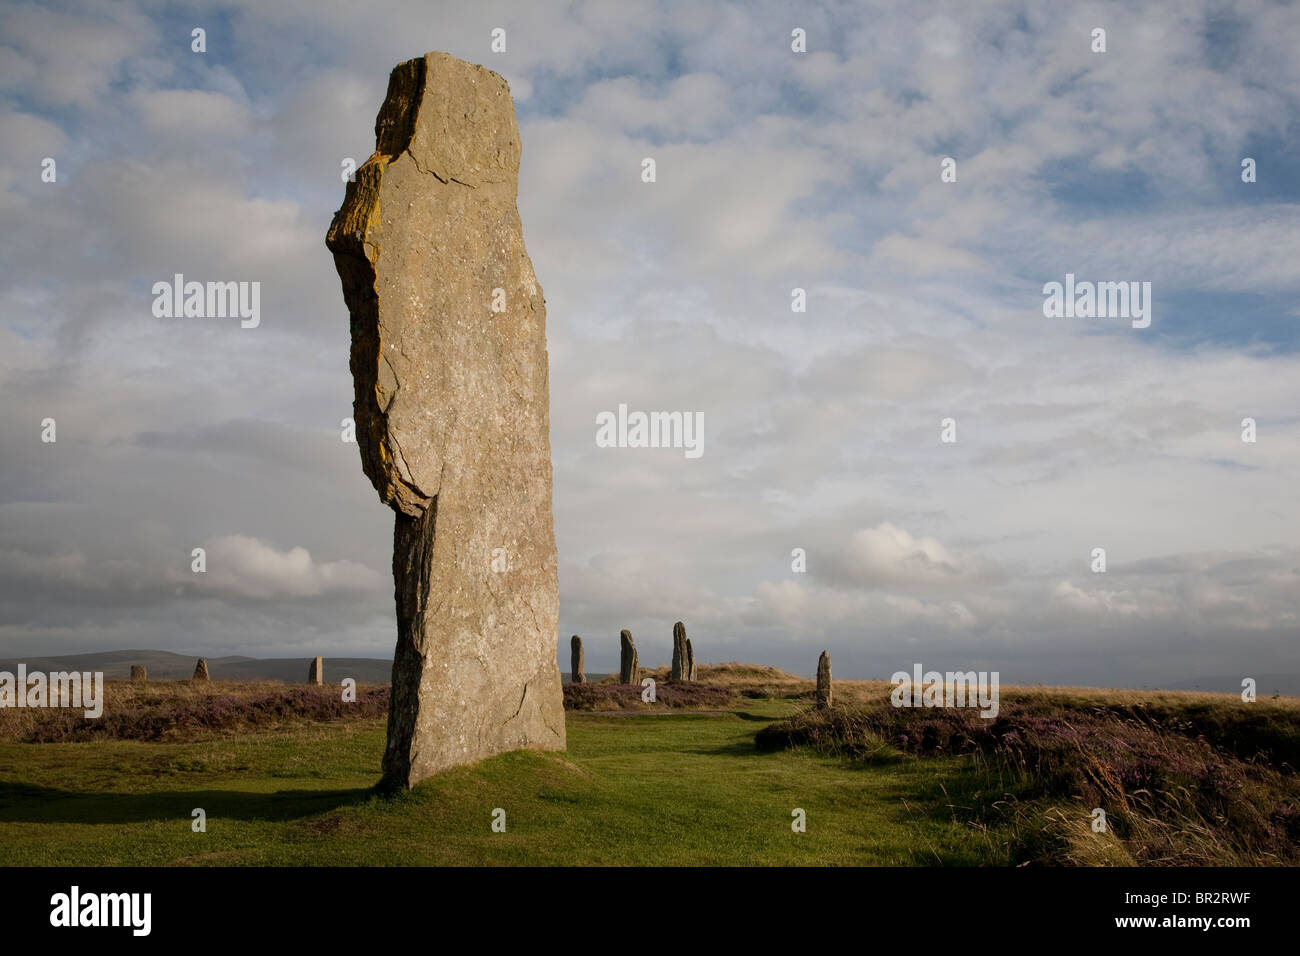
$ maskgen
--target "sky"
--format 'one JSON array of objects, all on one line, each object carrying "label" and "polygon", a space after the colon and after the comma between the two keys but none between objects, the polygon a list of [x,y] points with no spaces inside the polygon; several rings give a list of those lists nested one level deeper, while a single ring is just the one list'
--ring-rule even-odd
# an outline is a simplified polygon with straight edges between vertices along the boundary
[{"label": "sky", "polygon": [[[588,672],[617,671],[619,630],[631,629],[645,666],[669,661],[673,622],[684,621],[699,661],[755,661],[810,675],[827,648],[839,678],[881,678],[911,668],[999,670],[1002,682],[1154,687],[1206,676],[1300,673],[1300,174],[1300,6],[1269,2],[1018,3],[432,2],[5,2],[0,10],[0,658],[147,647],[215,657],[391,656],[395,640],[391,511],[378,500],[339,424],[352,412],[348,316],[324,234],[344,195],[341,168],[372,153],[374,120],[395,64],[435,49],[490,67],[510,82],[523,143],[518,202],[526,245],[546,298],[562,670],[571,633],[584,637]],[[191,279],[260,282],[260,320],[155,317],[151,287],[179,273]],[[598,446],[596,418],[619,407],[703,414],[705,451]],[[1151,283],[1149,328],[1122,317],[1047,317],[1043,287],[1071,275],[1082,281]],[[193,548],[206,549],[207,572],[191,571]]]}]

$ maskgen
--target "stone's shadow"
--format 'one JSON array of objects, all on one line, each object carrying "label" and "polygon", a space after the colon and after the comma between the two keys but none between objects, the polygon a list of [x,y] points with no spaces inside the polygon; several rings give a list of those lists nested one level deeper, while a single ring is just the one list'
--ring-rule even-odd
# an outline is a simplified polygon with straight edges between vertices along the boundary
[{"label": "stone's shadow", "polygon": [[683,753],[710,755],[742,757],[750,758],[768,756],[765,752],[759,751],[752,740],[745,740],[734,743],[715,747],[707,747],[693,748],[681,751]]},{"label": "stone's shadow", "polygon": [[374,788],[338,790],[293,790],[264,793],[224,790],[185,790],[162,792],[126,793],[78,792],[11,782],[0,783],[0,822],[114,824],[154,821],[190,821],[193,808],[202,808],[210,819],[285,821],[306,817],[364,802],[377,792]]}]

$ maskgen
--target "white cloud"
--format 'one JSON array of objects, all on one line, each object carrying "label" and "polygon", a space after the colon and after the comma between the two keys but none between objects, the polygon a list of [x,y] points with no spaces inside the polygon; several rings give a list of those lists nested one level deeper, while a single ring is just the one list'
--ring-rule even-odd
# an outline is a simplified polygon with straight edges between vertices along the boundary
[{"label": "white cloud", "polygon": [[239,141],[248,136],[251,129],[251,116],[248,105],[222,93],[203,90],[151,90],[136,92],[135,98],[147,128],[160,137],[182,139],[191,147],[211,140],[222,141],[229,147],[238,147]]},{"label": "white cloud", "polygon": [[[1237,316],[1186,315],[1170,304],[1206,291],[1295,297],[1293,203],[1279,185],[1300,97],[1294,9],[1249,1],[1231,16],[1210,3],[1105,7],[1112,49],[1104,58],[1086,50],[1093,14],[1000,3],[874,12],[803,10],[811,52],[790,53],[786,7],[673,0],[634,7],[553,2],[463,5],[429,20],[426,3],[237,2],[202,58],[150,5],[90,3],[80,15],[18,4],[0,13],[4,215],[40,226],[0,237],[8,285],[0,294],[0,507],[5,510],[0,617],[38,623],[0,630],[0,641],[103,640],[186,631],[203,608],[203,640],[234,630],[254,641],[367,639],[391,649],[391,596],[385,581],[392,525],[337,430],[351,403],[347,315],[322,235],[343,194],[339,161],[368,155],[389,69],[428,46],[484,63],[512,81],[524,145],[519,204],[530,254],[547,297],[562,628],[597,637],[590,667],[628,626],[655,656],[680,617],[709,658],[722,646],[774,663],[804,662],[803,641],[831,647],[843,674],[909,653],[1006,654],[1043,673],[1129,675],[1251,654],[1277,664],[1296,628],[1293,479],[1300,462],[1296,351],[1260,347]],[[1193,349],[1095,322],[1043,320],[1040,286],[1070,269],[1083,277],[1156,280],[1156,330],[1191,333]],[[179,271],[198,278],[263,281],[260,330],[151,319],[147,283]],[[594,448],[594,413],[618,405],[704,412],[704,458]],[[1267,144],[1255,193],[1237,180],[1236,153]],[[212,545],[203,582],[177,564],[195,541]],[[1085,558],[1099,544],[1111,551],[1111,572],[1092,579]],[[33,422],[58,417],[59,445],[40,447]],[[61,182],[39,184],[38,160],[57,152]],[[488,53],[491,27],[509,28],[509,53]],[[807,547],[809,575],[791,576],[788,554]],[[1257,417],[1261,441],[1243,446],[1238,422]],[[942,156],[958,158],[958,183],[938,181]],[[1223,20],[1232,40],[1209,50],[1209,25]],[[1080,182],[1137,183],[1129,208],[1121,189],[1080,186]],[[957,419],[958,443],[939,443],[940,419]],[[791,287],[809,291],[808,313],[790,312]],[[645,155],[658,160],[658,183],[639,181]],[[1199,322],[1226,341],[1196,343]]]},{"label": "white cloud", "polygon": [[140,56],[158,41],[158,32],[153,23],[130,4],[91,0],[75,13],[65,13],[33,4],[13,4],[0,11],[0,78],[0,89],[19,88],[41,102],[89,108],[103,97],[129,57]]},{"label": "white cloud", "polygon": [[931,537],[915,538],[906,531],[887,522],[875,528],[860,529],[850,538],[846,551],[847,570],[867,586],[886,584],[933,585],[950,581],[962,574],[956,558],[938,541]]},{"label": "white cloud", "polygon": [[190,584],[202,592],[222,592],[253,599],[268,600],[285,597],[308,597],[336,591],[352,591],[381,590],[388,582],[382,574],[351,560],[316,561],[305,548],[298,546],[282,551],[259,539],[241,535],[225,535],[204,542],[206,571],[201,573],[189,569],[171,571],[171,580]]}]

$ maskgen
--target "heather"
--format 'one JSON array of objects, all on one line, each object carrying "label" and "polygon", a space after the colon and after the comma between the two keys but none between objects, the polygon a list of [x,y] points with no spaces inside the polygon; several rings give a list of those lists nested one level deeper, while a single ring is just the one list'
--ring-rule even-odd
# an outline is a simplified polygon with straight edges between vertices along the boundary
[{"label": "heather", "polygon": [[564,684],[564,705],[566,710],[585,711],[644,710],[693,708],[700,709],[725,707],[731,703],[731,693],[725,688],[694,682],[684,683],[656,682],[654,704],[642,700],[644,689],[635,684],[602,683]]},{"label": "heather", "polygon": [[357,687],[355,702],[343,702],[341,688],[285,685],[277,682],[152,681],[145,683],[113,682],[106,682],[104,712],[98,719],[87,719],[82,711],[71,708],[7,708],[0,711],[0,739],[26,743],[48,743],[109,740],[166,741],[196,737],[274,730],[286,725],[363,719],[386,716],[388,708],[388,686]]},{"label": "heather", "polygon": [[[1121,698],[1105,703],[1104,696],[1024,691],[1004,696],[997,718],[983,719],[974,708],[895,708],[885,699],[824,709],[812,708],[762,728],[754,740],[761,751],[803,747],[873,765],[957,755],[967,760],[967,771],[930,795],[953,820],[984,831],[991,843],[1004,843],[1012,863],[1163,865],[1295,864],[1300,861],[1300,712],[1293,704],[1264,701],[1247,704],[1229,697],[1163,695],[1152,703]],[[1106,830],[1093,830],[1094,809],[1104,809]]]},{"label": "heather", "polygon": [[[98,719],[87,719],[81,710],[70,708],[0,708],[0,739],[23,743],[50,743],[104,740],[167,741],[274,730],[284,727],[387,717],[390,688],[386,685],[360,685],[354,702],[343,702],[341,687],[284,684],[276,681],[239,682],[158,680],[141,683],[106,681],[104,712]],[[642,687],[607,683],[564,686],[565,709],[589,711],[719,708],[727,706],[733,698],[727,689],[708,685],[660,682],[656,689],[656,704],[641,701]]]}]

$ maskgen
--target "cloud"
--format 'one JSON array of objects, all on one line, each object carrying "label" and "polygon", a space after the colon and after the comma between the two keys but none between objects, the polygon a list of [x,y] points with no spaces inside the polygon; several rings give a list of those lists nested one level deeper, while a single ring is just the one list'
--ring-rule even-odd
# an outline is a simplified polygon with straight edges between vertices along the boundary
[{"label": "cloud", "polygon": [[932,586],[957,579],[962,574],[958,562],[940,542],[931,537],[916,539],[906,531],[886,522],[875,528],[861,529],[852,536],[846,549],[846,570],[866,586],[885,585]]},{"label": "cloud", "polygon": [[[0,577],[0,643],[12,652],[157,644],[211,652],[391,651],[390,522],[338,428],[352,408],[347,314],[322,236],[342,198],[341,160],[366,158],[390,68],[429,47],[487,64],[512,82],[523,140],[519,211],[546,300],[562,632],[590,635],[589,668],[613,670],[621,627],[666,661],[672,622],[683,619],[704,660],[743,656],[812,673],[818,649],[831,648],[838,674],[886,676],[899,666],[1000,660],[1021,678],[1128,683],[1293,665],[1300,514],[1292,505],[1300,439],[1293,384],[1300,376],[1291,234],[1300,192],[1283,173],[1296,149],[1300,63],[1292,54],[1295,10],[1273,3],[1105,6],[1109,53],[1087,49],[1096,14],[1002,3],[865,12],[851,7],[802,10],[810,52],[790,52],[787,5],[668,0],[634,7],[556,2],[461,4],[431,20],[423,2],[237,2],[209,20],[209,54],[190,53],[187,24],[138,2],[0,8],[0,210],[20,228],[0,236]],[[1153,280],[1157,307],[1150,335],[1100,321],[1043,319],[1041,285],[1069,271],[1084,278]],[[262,327],[152,318],[149,285],[178,271],[193,279],[262,281]],[[594,446],[594,415],[619,405],[704,413],[705,457]],[[210,547],[207,575],[188,571],[190,549]],[[1111,570],[1091,576],[1086,556],[1106,546]],[[1259,161],[1259,183],[1240,183],[1241,156]],[[42,156],[58,157],[58,183],[39,181]],[[509,30],[508,53],[489,51],[494,26]],[[57,418],[59,442],[41,443],[39,422]],[[1244,416],[1259,421],[1259,442],[1239,440]],[[939,181],[942,157],[957,159],[957,183]],[[807,549],[808,574],[790,571],[794,547]],[[940,421],[957,421],[957,443],[940,442]],[[791,312],[792,288],[808,292],[808,312]],[[644,157],[657,159],[657,182],[640,182]]]},{"label": "cloud", "polygon": [[260,600],[270,600],[283,597],[309,597],[331,592],[357,590],[382,590],[387,583],[384,576],[366,566],[350,560],[316,562],[305,548],[299,546],[282,551],[256,538],[240,535],[225,535],[204,542],[206,571],[202,573],[173,571],[170,580],[191,584],[204,593],[224,593]]},{"label": "cloud", "polygon": [[48,9],[37,4],[15,3],[0,10],[0,35],[5,38],[0,47],[0,76],[5,78],[0,88],[18,89],[44,103],[89,108],[101,98],[130,58],[140,56],[156,41],[158,34],[152,22],[132,5],[91,1],[74,14]]},{"label": "cloud", "polygon": [[248,135],[251,129],[251,115],[247,105],[219,92],[200,90],[153,90],[136,92],[135,98],[147,129],[161,138],[182,140],[192,149],[196,142],[211,140],[224,141],[229,144]]}]

